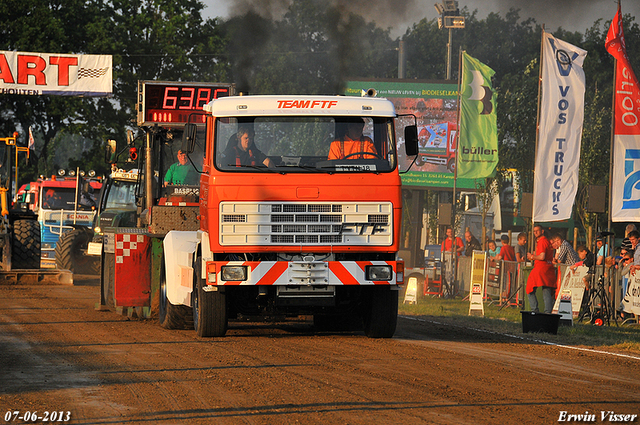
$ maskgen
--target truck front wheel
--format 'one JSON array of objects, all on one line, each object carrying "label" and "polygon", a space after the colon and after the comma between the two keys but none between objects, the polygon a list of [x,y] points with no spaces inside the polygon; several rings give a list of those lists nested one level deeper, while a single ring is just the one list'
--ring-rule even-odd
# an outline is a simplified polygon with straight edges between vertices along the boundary
[{"label": "truck front wheel", "polygon": [[220,337],[225,335],[228,327],[228,318],[226,304],[226,295],[223,288],[217,287],[215,291],[205,291],[205,281],[201,277],[201,257],[197,257],[194,266],[194,283],[192,293],[192,300],[194,327],[199,337]]},{"label": "truck front wheel", "polygon": [[394,290],[387,286],[383,286],[370,288],[371,292],[365,301],[363,315],[364,330],[366,335],[371,338],[391,338],[395,332],[397,322],[398,306],[398,291]]}]

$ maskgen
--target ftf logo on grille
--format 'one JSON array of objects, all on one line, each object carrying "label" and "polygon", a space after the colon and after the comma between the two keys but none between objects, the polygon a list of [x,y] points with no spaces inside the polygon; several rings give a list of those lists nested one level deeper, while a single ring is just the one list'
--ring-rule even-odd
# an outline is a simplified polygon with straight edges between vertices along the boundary
[{"label": "ftf logo on grille", "polygon": [[625,178],[623,190],[622,203],[622,209],[640,209],[640,149],[626,149],[624,165]]}]

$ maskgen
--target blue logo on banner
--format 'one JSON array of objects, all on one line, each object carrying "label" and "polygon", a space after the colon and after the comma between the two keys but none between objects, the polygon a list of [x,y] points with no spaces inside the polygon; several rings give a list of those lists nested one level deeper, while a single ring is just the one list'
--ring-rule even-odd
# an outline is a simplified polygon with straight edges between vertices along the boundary
[{"label": "blue logo on banner", "polygon": [[555,54],[557,67],[559,72],[561,76],[565,77],[569,75],[571,70],[573,61],[580,55],[576,52],[568,52],[564,50],[560,49],[556,47],[554,39],[549,39],[549,41]]},{"label": "blue logo on banner", "polygon": [[640,190],[640,170],[635,171],[636,165],[640,159],[640,149],[627,149],[625,153],[625,178],[622,201],[622,209],[640,209],[640,192],[636,192],[636,199],[632,199],[633,189]]}]

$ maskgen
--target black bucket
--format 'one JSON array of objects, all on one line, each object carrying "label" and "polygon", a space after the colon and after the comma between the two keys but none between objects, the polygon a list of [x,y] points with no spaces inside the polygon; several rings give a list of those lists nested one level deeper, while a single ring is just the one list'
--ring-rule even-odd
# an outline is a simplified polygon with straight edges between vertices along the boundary
[{"label": "black bucket", "polygon": [[557,334],[559,324],[561,316],[562,315],[556,314],[538,313],[529,311],[521,311],[522,317],[523,333],[543,332],[553,334]]}]

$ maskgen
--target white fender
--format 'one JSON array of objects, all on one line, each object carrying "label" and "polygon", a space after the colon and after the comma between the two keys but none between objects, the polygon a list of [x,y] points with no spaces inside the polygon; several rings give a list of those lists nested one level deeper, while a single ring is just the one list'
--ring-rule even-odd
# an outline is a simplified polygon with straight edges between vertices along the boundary
[{"label": "white fender", "polygon": [[204,232],[200,230],[198,232],[200,240],[201,246],[202,259],[201,272],[201,279],[207,279],[207,275],[206,262],[209,261],[213,261],[213,254],[210,249],[209,236],[208,232]]},{"label": "white fender", "polygon": [[168,301],[175,305],[182,305],[191,306],[191,295],[193,284],[193,261],[200,239],[197,231],[170,231],[165,237],[163,241],[166,279],[166,289]]}]

